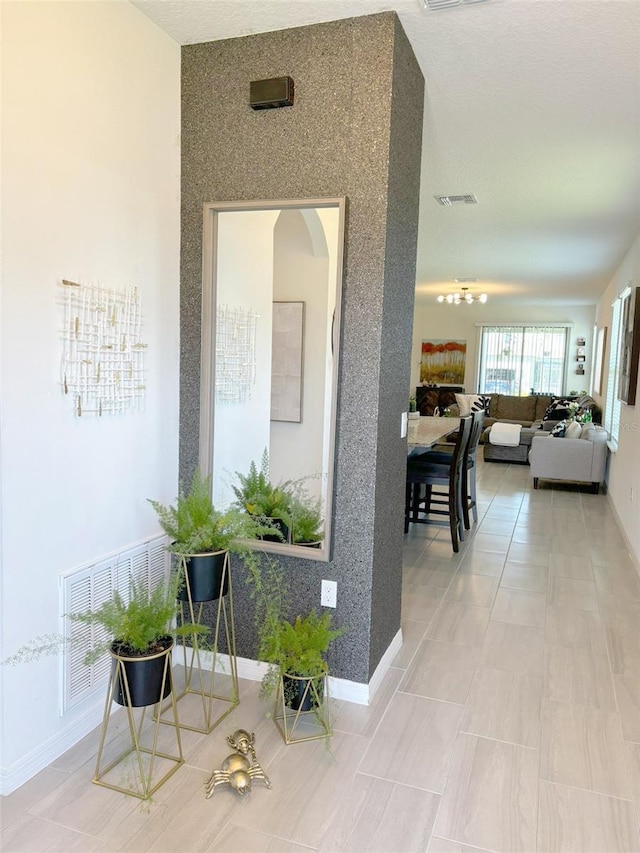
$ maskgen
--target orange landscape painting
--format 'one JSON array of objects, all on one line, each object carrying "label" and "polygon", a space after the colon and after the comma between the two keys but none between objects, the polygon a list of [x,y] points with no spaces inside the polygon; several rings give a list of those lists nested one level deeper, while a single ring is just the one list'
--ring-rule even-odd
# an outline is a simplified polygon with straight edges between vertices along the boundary
[{"label": "orange landscape painting", "polygon": [[437,384],[462,385],[464,381],[467,341],[463,340],[451,341],[436,341],[422,341],[420,373],[420,383]]}]

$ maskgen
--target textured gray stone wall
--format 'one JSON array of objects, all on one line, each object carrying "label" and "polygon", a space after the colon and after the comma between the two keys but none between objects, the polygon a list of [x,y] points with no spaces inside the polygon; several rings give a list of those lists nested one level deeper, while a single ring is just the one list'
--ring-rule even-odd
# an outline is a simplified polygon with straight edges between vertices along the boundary
[{"label": "textured gray stone wall", "polygon": [[[331,651],[330,662],[333,675],[366,683],[400,625],[401,564],[405,445],[400,438],[400,413],[407,408],[412,330],[423,97],[423,79],[395,13],[382,14],[183,48],[182,142],[181,375],[180,478],[187,483],[197,463],[198,449],[202,235],[202,203],[211,201],[346,196],[348,200],[341,359],[337,431],[333,559],[330,564],[280,557],[299,610],[318,607],[321,577],[338,581],[338,605],[335,622],[350,628]],[[253,112],[248,105],[249,81],[288,74],[295,79],[295,105],[289,109]],[[235,592],[238,654],[251,657],[256,653],[250,607],[239,566]]]}]

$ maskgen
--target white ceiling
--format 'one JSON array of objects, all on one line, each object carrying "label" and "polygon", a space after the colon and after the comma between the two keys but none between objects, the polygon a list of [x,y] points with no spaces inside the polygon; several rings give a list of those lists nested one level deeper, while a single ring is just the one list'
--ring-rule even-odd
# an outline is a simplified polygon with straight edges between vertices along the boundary
[{"label": "white ceiling", "polygon": [[[394,9],[398,14],[423,71],[426,83],[417,278],[417,295],[426,299],[456,289],[453,278],[476,277],[481,281],[470,288],[534,303],[554,301],[582,304],[595,303],[640,229],[640,0],[494,0],[437,11],[426,11],[422,0],[133,0],[134,4],[181,45],[274,30]],[[441,207],[433,195],[475,193],[478,206]]]}]

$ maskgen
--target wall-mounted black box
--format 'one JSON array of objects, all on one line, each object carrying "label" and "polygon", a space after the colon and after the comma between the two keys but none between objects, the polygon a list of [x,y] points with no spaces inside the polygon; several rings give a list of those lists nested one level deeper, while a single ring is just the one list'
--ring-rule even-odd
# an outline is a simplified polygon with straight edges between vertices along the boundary
[{"label": "wall-mounted black box", "polygon": [[290,76],[255,81],[251,81],[250,86],[250,105],[252,109],[257,110],[278,108],[293,105],[294,93],[294,81]]}]

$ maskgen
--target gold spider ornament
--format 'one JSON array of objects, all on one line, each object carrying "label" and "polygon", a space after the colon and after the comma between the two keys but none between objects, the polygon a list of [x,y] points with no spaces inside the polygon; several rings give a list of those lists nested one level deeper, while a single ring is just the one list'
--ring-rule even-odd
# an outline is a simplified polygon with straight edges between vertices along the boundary
[{"label": "gold spider ornament", "polygon": [[[216,788],[221,785],[227,785],[234,789],[239,795],[243,796],[251,790],[251,784],[253,780],[258,780],[263,782],[269,790],[272,786],[262,767],[257,763],[254,745],[256,736],[243,730],[238,730],[232,735],[227,738],[227,743],[236,750],[225,759],[220,770],[214,770],[205,784],[206,798],[210,798]],[[251,761],[247,754],[251,754]]]}]

